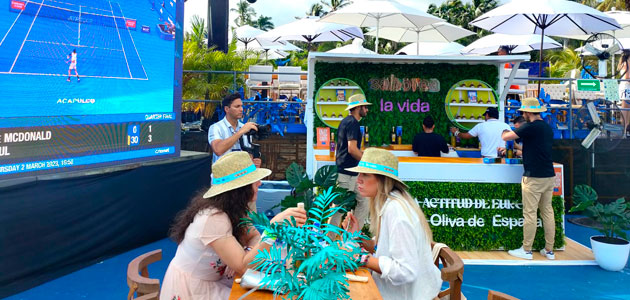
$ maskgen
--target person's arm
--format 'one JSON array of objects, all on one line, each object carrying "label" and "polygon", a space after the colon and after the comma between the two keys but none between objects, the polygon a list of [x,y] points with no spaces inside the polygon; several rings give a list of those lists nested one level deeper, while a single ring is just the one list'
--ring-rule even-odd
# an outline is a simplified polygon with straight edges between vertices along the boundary
[{"label": "person's arm", "polygon": [[355,159],[359,161],[361,160],[363,153],[364,152],[357,148],[357,140],[348,140],[348,151],[351,156]]},{"label": "person's arm", "polygon": [[[244,274],[244,273],[257,254],[259,250],[267,250],[272,246],[265,241],[261,241],[252,247],[252,250],[246,253],[242,246],[232,234],[213,241],[209,244],[215,251],[226,265],[240,275]],[[290,219],[290,217],[294,217],[299,226],[303,225],[306,221],[307,218],[305,209],[295,208],[288,208],[271,220],[272,223],[281,222],[286,219]]]},{"label": "person's arm", "polygon": [[216,126],[210,130],[209,134],[209,138],[214,154],[220,156],[224,154],[232,148],[239,140],[243,135],[251,130],[257,130],[257,125],[253,122],[249,122],[244,124],[242,128],[233,135],[228,137],[224,139],[220,139],[220,130],[218,126]]},{"label": "person's arm", "polygon": [[457,137],[465,139],[472,139],[474,136],[469,133],[463,133],[459,132],[459,129],[452,127],[451,130],[452,133]]},{"label": "person's arm", "polygon": [[417,157],[420,150],[420,134],[417,134],[414,138],[414,139],[412,143],[412,150]]},{"label": "person's arm", "polygon": [[508,130],[507,129],[503,131],[502,135],[502,139],[505,141],[510,141],[518,139],[519,137],[514,131]]}]

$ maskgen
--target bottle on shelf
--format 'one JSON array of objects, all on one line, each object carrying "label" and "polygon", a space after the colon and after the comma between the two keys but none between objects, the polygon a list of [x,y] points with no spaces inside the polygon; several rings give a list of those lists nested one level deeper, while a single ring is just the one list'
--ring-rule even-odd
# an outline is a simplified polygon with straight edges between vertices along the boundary
[{"label": "bottle on shelf", "polygon": [[391,138],[390,140],[391,144],[396,144],[397,142],[397,138],[395,129],[395,125],[393,128],[392,126],[391,135],[390,133]]},{"label": "bottle on shelf", "polygon": [[455,148],[456,146],[456,139],[455,134],[451,132],[450,137],[450,139],[451,147]]},{"label": "bottle on shelf", "polygon": [[322,117],[325,118],[327,118],[327,114],[325,113],[323,113]]},{"label": "bottle on shelf", "polygon": [[322,96],[319,100],[319,102],[324,102],[325,101],[323,97]]},{"label": "bottle on shelf", "polygon": [[465,112],[464,114],[463,112],[460,118],[463,119],[467,119],[466,116]]},{"label": "bottle on shelf", "polygon": [[506,144],[506,154],[507,158],[515,158],[514,151],[514,141],[507,141]]},{"label": "bottle on shelf", "polygon": [[369,137],[368,126],[365,126],[365,131],[364,142],[365,148],[368,148],[369,146]]},{"label": "bottle on shelf", "polygon": [[331,157],[335,157],[336,145],[335,141],[335,137],[334,132],[331,132],[330,145],[329,156]]},{"label": "bottle on shelf", "polygon": [[332,101],[330,97],[328,97],[326,101],[329,102],[331,102]]},{"label": "bottle on shelf", "polygon": [[397,140],[397,144],[400,145],[402,144],[402,134],[403,126],[397,126],[396,130]]}]

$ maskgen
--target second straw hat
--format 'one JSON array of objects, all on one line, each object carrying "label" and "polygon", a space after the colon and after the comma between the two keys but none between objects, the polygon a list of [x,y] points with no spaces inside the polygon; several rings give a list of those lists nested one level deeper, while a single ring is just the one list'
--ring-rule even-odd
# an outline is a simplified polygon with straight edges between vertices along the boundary
[{"label": "second straw hat", "polygon": [[373,104],[368,102],[363,94],[357,94],[350,96],[348,99],[348,105],[346,109],[345,110],[349,111],[354,108],[360,106],[372,105]]},{"label": "second straw hat", "polygon": [[263,168],[256,168],[251,158],[247,152],[239,151],[228,153],[215,162],[212,167],[213,179],[211,188],[204,194],[203,198],[210,198],[219,194],[245,186],[251,184],[268,176],[271,174],[271,170]]},{"label": "second straw hat", "polygon": [[383,149],[375,148],[367,148],[364,152],[360,162],[357,167],[347,169],[347,171],[361,173],[376,174],[386,176],[404,184],[404,183],[398,176],[398,158],[388,151]]}]

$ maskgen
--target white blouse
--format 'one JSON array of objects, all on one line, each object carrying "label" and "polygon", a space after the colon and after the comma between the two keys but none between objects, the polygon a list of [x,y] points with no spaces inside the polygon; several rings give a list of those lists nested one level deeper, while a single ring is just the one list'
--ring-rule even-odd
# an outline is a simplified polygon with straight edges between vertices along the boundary
[{"label": "white blouse", "polygon": [[[397,193],[392,193],[381,210],[381,220],[379,238],[376,252],[374,256],[379,259],[379,266],[382,272],[380,275],[374,271],[372,275],[384,300],[390,299],[429,300],[434,299],[439,293],[442,283],[440,270],[436,267],[432,259],[430,244],[417,215],[406,202],[394,200],[392,196],[403,197]],[[408,210],[403,209],[404,204]]]}]

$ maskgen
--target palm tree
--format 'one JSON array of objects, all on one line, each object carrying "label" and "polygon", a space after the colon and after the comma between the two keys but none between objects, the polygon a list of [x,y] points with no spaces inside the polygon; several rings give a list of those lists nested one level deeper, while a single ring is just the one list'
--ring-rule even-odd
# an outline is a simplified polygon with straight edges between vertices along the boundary
[{"label": "palm tree", "polygon": [[550,63],[549,72],[551,77],[561,78],[569,75],[574,69],[579,71],[582,67],[581,58],[577,52],[569,48],[566,48],[561,51],[552,51],[546,58]]},{"label": "palm tree", "polygon": [[240,26],[252,24],[256,14],[255,10],[250,6],[248,2],[244,0],[240,0],[237,4],[237,8],[233,8],[229,11],[236,12],[238,16],[234,21],[237,26]]},{"label": "palm tree", "polygon": [[197,15],[192,15],[191,26],[192,26],[191,31],[185,33],[185,40],[188,41],[193,42],[200,47],[204,42],[207,38],[207,28],[205,24],[205,19],[204,19]]},{"label": "palm tree", "polygon": [[326,0],[328,1],[321,0],[321,4],[329,8],[330,12],[335,11],[348,5],[352,3],[351,1],[347,0]]},{"label": "palm tree", "polygon": [[315,3],[311,5],[310,9],[306,13],[307,16],[315,16],[319,17],[323,16],[327,13],[324,9],[321,3]]},{"label": "palm tree", "polygon": [[428,9],[429,13],[441,18],[452,24],[458,25],[464,28],[468,29],[477,33],[477,36],[470,36],[459,40],[460,43],[466,45],[479,38],[489,33],[477,27],[468,24],[469,23],[486,12],[495,8],[499,5],[497,0],[474,0],[470,3],[465,4],[460,0],[448,0],[439,6],[431,4]]},{"label": "palm tree", "polygon": [[266,31],[270,30],[275,28],[275,26],[271,20],[272,18],[270,17],[261,15],[256,21],[254,21],[252,26],[261,30]]},{"label": "palm tree", "polygon": [[604,1],[598,0],[573,0],[574,2],[578,2],[585,5],[595,8],[601,11],[610,11],[613,7],[619,10],[627,10],[630,6],[630,0],[602,0]]}]

